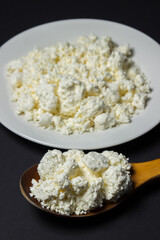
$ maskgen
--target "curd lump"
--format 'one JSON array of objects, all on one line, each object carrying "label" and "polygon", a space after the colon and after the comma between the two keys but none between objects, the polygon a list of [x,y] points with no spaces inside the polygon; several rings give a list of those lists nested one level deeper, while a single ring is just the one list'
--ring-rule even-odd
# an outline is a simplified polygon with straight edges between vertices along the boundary
[{"label": "curd lump", "polygon": [[132,55],[132,51],[129,45],[119,46],[112,41],[108,36],[98,37],[91,33],[88,37],[79,37],[77,41],[69,42],[57,43],[52,46],[41,49],[36,47],[25,56],[17,60],[11,61],[7,66],[6,74],[12,86],[12,100],[17,103],[16,113],[23,116],[28,121],[32,121],[37,125],[44,128],[54,129],[64,134],[68,134],[90,132],[96,130],[102,130],[131,122],[132,116],[140,110],[144,110],[150,89],[144,75],[131,59]]},{"label": "curd lump", "polygon": [[117,201],[121,196],[131,190],[132,184],[130,174],[131,165],[128,163],[128,159],[123,155],[112,151],[105,151],[101,153],[95,152],[90,152],[86,154],[80,150],[69,150],[63,153],[61,151],[54,149],[55,150],[50,150],[44,155],[39,164],[37,169],[40,177],[38,181],[32,178],[32,185],[30,189],[30,195],[38,200],[41,204],[44,207],[65,215],[76,214],[85,214],[91,210],[102,206],[104,201],[113,202]]}]

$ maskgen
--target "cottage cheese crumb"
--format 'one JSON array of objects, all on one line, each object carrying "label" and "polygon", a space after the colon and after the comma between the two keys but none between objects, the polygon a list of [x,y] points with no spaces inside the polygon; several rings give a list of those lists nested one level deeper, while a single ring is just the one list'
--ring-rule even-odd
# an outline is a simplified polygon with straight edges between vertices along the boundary
[{"label": "cottage cheese crumb", "polygon": [[118,45],[113,42],[111,38],[105,36],[99,37],[91,34],[87,37],[79,37],[77,41],[71,42],[56,43],[55,45],[41,49],[36,47],[25,56],[20,59],[12,61],[7,65],[6,74],[10,82],[12,89],[12,93],[11,100],[17,103],[16,113],[19,115],[24,115],[25,120],[34,122],[38,126],[50,129],[54,129],[64,134],[68,134],[90,132],[97,130],[103,130],[131,122],[133,115],[145,108],[150,88],[144,75],[132,60],[132,50],[129,45]]},{"label": "cottage cheese crumb", "polygon": [[124,194],[131,190],[132,184],[130,174],[131,165],[128,163],[128,159],[123,155],[112,151],[105,151],[101,153],[94,152],[90,152],[86,154],[80,150],[70,150],[63,153],[58,150],[49,150],[43,157],[38,166],[38,171],[40,178],[38,181],[32,178],[32,185],[30,189],[30,195],[38,200],[42,206],[62,214],[68,215],[73,214],[85,214],[93,209],[102,206],[104,201],[110,201],[115,202]]}]

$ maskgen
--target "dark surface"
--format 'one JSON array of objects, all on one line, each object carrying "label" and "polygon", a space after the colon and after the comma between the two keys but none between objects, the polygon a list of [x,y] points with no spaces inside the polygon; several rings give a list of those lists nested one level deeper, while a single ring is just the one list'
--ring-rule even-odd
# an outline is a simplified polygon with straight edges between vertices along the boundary
[{"label": "dark surface", "polygon": [[[107,214],[102,215],[98,217],[87,219],[68,219],[58,218],[40,211],[31,206],[22,196],[19,189],[19,182],[20,176],[24,170],[37,163],[49,148],[28,141],[12,133],[0,124],[0,190],[0,209],[0,240],[6,240],[13,239],[17,240],[58,239],[56,240],[67,239],[94,239],[123,239],[160,240],[160,181],[150,184],[139,191],[128,201],[118,208]],[[119,22],[128,25],[146,33],[158,42],[160,42],[159,24],[160,22],[158,1],[146,2],[148,1],[112,1],[103,3],[102,1],[47,1],[42,1],[34,0],[32,1],[1,1],[0,6],[0,45],[16,34],[31,27],[44,23],[57,20],[75,18],[99,18]],[[121,152],[130,158],[130,162],[139,162],[152,160],[160,157],[160,125],[141,137],[128,143],[111,148],[110,149]]]}]

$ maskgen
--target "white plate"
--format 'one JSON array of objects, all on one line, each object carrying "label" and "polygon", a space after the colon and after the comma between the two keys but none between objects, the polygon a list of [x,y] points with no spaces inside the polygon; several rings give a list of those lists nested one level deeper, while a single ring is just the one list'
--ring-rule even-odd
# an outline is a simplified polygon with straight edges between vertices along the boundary
[{"label": "white plate", "polygon": [[[15,133],[29,140],[48,146],[68,149],[72,148],[85,149],[97,149],[117,145],[129,141],[138,137],[150,130],[160,122],[160,65],[160,47],[154,40],[142,33],[130,27],[120,24],[108,21],[87,19],[77,19],[75,20],[67,20],[50,23],[39,26],[26,31],[16,36],[7,42],[1,47],[0,52],[0,120],[3,125]],[[9,61],[20,57],[28,53],[36,45],[43,47],[48,46],[60,41],[73,40],[82,35],[87,35],[90,33],[96,33],[98,36],[105,35],[111,36],[118,44],[124,44],[129,43],[134,49],[134,59],[136,63],[146,75],[152,89],[150,96],[150,99],[145,110],[141,111],[139,115],[134,117],[131,123],[103,131],[91,133],[87,133],[80,135],[74,134],[69,136],[65,136],[52,130],[47,130],[36,127],[31,123],[26,122],[23,118],[15,115],[14,111],[14,107],[10,100],[7,81],[4,75],[5,66]]]}]

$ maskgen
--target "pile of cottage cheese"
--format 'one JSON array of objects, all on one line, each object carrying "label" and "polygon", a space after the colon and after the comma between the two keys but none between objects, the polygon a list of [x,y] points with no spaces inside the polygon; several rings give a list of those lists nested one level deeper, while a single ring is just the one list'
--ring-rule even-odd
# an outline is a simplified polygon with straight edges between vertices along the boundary
[{"label": "pile of cottage cheese", "polygon": [[129,45],[119,46],[114,43],[111,38],[104,36],[100,38],[91,33],[88,37],[79,37],[77,41],[58,43],[52,46],[41,49],[36,47],[25,56],[20,59],[12,61],[8,64],[6,74],[11,83],[12,89],[12,101],[15,101],[17,106],[16,113],[24,116],[27,121],[32,121],[43,128],[54,129],[66,134],[89,132],[96,130],[102,130],[126,123],[130,122],[134,114],[139,110],[144,109],[150,90],[149,86],[144,75],[131,59],[132,53]]},{"label": "pile of cottage cheese", "polygon": [[90,152],[86,154],[80,150],[70,150],[63,153],[58,150],[49,150],[43,157],[38,166],[38,171],[40,178],[38,181],[32,178],[32,185],[30,189],[30,195],[38,200],[42,206],[62,214],[68,215],[73,214],[85,214],[91,210],[102,206],[104,201],[116,201],[124,194],[131,190],[132,183],[131,182],[130,172],[131,166],[128,162],[128,160],[124,155],[111,151],[105,151],[101,153],[95,152]]}]

